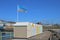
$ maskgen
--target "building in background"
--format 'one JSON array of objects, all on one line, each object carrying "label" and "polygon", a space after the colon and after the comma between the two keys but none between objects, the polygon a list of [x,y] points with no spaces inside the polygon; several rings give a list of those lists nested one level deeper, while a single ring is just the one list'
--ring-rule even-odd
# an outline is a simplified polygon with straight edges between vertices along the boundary
[{"label": "building in background", "polygon": [[13,33],[13,28],[12,24],[16,23],[14,22],[10,22],[2,20],[0,20],[0,40],[7,40],[13,38],[14,34]]},{"label": "building in background", "polygon": [[16,23],[14,22],[7,21],[9,22],[5,23],[5,25],[4,29],[7,30],[13,30],[13,26],[12,25]]}]

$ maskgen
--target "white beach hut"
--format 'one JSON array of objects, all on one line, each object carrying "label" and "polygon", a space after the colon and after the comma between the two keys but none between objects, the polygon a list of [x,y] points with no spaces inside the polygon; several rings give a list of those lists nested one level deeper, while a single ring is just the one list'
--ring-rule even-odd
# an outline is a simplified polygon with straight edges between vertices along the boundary
[{"label": "white beach hut", "polygon": [[15,26],[13,27],[14,31],[14,38],[28,38],[34,36],[43,32],[43,30],[42,25],[35,24],[28,22],[18,22],[12,26]]}]

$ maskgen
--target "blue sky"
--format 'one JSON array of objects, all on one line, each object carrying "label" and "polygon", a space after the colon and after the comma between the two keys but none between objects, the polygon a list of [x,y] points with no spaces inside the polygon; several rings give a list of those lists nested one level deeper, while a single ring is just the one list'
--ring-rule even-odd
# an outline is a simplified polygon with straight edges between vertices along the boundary
[{"label": "blue sky", "polygon": [[19,13],[19,21],[22,22],[36,22],[40,21],[46,23],[60,23],[60,0],[0,0],[0,19],[10,21],[16,21],[17,16],[16,18],[17,10],[17,4],[21,7],[26,8],[28,12],[26,13]]}]

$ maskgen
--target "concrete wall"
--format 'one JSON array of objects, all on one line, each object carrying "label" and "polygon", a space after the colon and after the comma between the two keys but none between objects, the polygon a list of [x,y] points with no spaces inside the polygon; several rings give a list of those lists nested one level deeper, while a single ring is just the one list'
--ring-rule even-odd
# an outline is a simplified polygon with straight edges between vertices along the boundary
[{"label": "concrete wall", "polygon": [[14,40],[29,40],[27,39],[11,39]]}]

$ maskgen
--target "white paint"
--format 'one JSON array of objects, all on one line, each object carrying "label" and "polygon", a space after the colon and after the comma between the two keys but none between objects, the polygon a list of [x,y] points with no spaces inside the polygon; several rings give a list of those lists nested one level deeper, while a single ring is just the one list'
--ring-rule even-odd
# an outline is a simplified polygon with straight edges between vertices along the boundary
[{"label": "white paint", "polygon": [[29,22],[15,22],[17,23],[12,25],[15,26],[19,26],[24,25],[28,25]]}]

